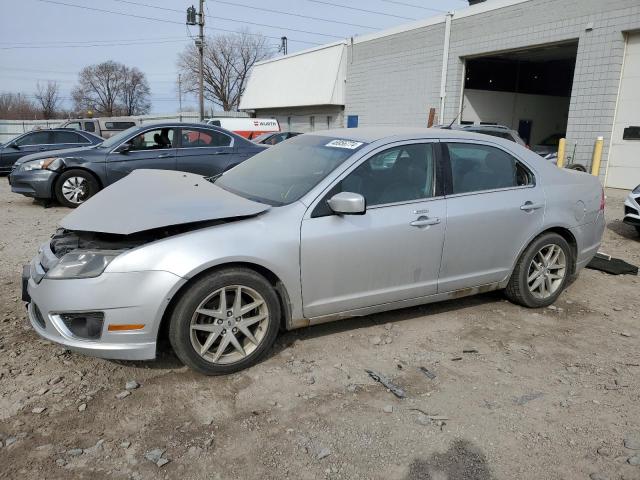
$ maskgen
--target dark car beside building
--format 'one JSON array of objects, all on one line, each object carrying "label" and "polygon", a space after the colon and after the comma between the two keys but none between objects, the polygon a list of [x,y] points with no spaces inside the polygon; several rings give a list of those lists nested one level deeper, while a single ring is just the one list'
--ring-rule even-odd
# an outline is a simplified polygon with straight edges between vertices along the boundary
[{"label": "dark car beside building", "polygon": [[17,160],[25,156],[35,153],[96,145],[104,141],[101,137],[85,132],[78,132],[68,129],[58,128],[56,129],[49,129],[35,130],[21,135],[11,140],[0,146],[0,174],[8,174]]},{"label": "dark car beside building", "polygon": [[210,125],[184,123],[159,123],[130,128],[95,146],[31,155],[20,159],[15,165],[9,178],[13,192],[40,199],[56,199],[62,204],[72,208],[78,206],[99,191],[137,169],[158,169],[182,171],[208,176],[216,175],[231,168],[266,148],[255,144],[229,131]]}]

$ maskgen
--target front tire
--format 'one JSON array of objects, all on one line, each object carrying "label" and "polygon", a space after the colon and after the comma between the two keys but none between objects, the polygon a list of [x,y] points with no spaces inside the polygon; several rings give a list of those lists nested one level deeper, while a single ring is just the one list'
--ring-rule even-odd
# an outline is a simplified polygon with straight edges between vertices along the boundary
[{"label": "front tire", "polygon": [[266,279],[252,270],[241,268],[230,268],[209,273],[191,285],[179,300],[170,318],[169,339],[176,354],[184,364],[205,375],[220,375],[234,373],[257,363],[273,344],[279,331],[280,315],[280,305],[276,292]]},{"label": "front tire", "polygon": [[519,258],[505,291],[507,298],[513,302],[529,308],[540,308],[553,304],[568,284],[573,270],[574,260],[571,248],[563,237],[555,233],[547,233],[539,236],[531,243]]},{"label": "front tire", "polygon": [[56,181],[54,191],[56,198],[60,204],[70,208],[76,208],[97,193],[100,188],[97,180],[92,174],[86,171],[78,169],[72,169],[63,172]]}]

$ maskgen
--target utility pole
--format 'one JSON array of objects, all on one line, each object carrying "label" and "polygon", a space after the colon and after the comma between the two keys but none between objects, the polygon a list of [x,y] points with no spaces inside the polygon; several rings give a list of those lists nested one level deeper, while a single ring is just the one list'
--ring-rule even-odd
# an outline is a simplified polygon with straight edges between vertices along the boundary
[{"label": "utility pole", "polygon": [[282,36],[284,37],[281,37],[281,44],[279,48],[278,49],[279,52],[281,52],[286,56],[288,52],[288,44],[287,46],[288,40],[286,36]]},{"label": "utility pole", "polygon": [[199,0],[199,10],[197,14],[194,6],[193,5],[187,9],[187,25],[191,25],[193,26],[197,24],[199,27],[199,33],[198,38],[194,41],[199,53],[199,70],[198,74],[199,80],[199,99],[200,121],[204,120],[204,102],[203,67],[204,43],[205,43],[204,34],[204,27],[205,23],[204,10],[204,0]]},{"label": "utility pole", "polygon": [[182,97],[181,78],[181,74],[178,74],[178,84],[179,104],[179,115],[180,123],[182,120]]},{"label": "utility pole", "polygon": [[204,94],[203,77],[203,73],[204,65],[203,67],[204,44],[204,26],[205,22],[204,11],[204,0],[200,0],[199,5],[199,16],[198,20],[199,28],[199,46],[198,44],[199,52],[199,97],[200,117],[200,121],[204,121]]}]

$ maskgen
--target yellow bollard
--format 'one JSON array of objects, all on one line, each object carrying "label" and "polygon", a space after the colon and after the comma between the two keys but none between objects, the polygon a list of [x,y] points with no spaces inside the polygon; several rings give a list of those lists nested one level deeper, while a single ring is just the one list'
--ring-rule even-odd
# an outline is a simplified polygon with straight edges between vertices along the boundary
[{"label": "yellow bollard", "polygon": [[592,167],[591,174],[595,176],[599,175],[600,166],[601,162],[603,146],[604,139],[602,136],[598,136],[595,144],[592,159]]},{"label": "yellow bollard", "polygon": [[566,139],[562,137],[559,141],[557,155],[557,167],[559,168],[563,168],[564,166],[565,159],[566,143]]}]

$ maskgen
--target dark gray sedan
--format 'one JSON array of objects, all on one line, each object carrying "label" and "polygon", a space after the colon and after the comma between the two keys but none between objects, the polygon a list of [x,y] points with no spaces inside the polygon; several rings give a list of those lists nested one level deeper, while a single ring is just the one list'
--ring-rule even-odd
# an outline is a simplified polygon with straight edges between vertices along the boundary
[{"label": "dark gray sedan", "polygon": [[157,169],[182,171],[208,176],[218,175],[266,148],[255,144],[229,131],[210,125],[182,123],[161,123],[130,128],[95,146],[26,156],[16,163],[9,178],[13,192],[40,199],[56,199],[62,204],[72,208],[78,206],[99,191],[137,169]]},{"label": "dark gray sedan", "polygon": [[104,141],[102,137],[85,132],[78,132],[68,129],[61,129],[56,129],[36,130],[23,134],[0,146],[0,174],[8,174],[17,160],[27,155],[49,151],[90,146],[95,145]]}]

